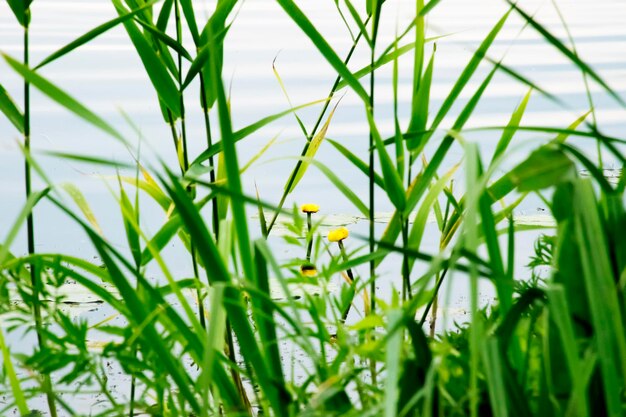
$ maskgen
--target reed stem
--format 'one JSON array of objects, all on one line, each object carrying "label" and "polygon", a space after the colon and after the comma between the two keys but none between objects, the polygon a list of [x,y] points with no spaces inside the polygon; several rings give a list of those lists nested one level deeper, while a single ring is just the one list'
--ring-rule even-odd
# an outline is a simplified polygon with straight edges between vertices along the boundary
[{"label": "reed stem", "polygon": [[[43,333],[43,329],[40,298],[39,296],[42,285],[37,264],[32,262],[30,270],[31,284],[33,292],[33,312],[39,349],[42,350],[45,348],[45,337]],[[25,80],[24,85],[24,146],[26,155],[30,155],[31,142],[30,131],[30,83]],[[51,417],[56,417],[57,413],[55,400],[52,390],[51,379],[49,373],[43,373],[43,381],[47,402]],[[34,218],[32,211],[27,215],[27,238],[28,254],[31,256],[35,254],[35,241]],[[23,47],[23,63],[27,68],[29,65],[29,29],[28,22],[24,28]],[[28,158],[25,158],[25,188],[26,198],[29,199],[32,191],[31,168]],[[30,14],[29,8],[25,13]]]},{"label": "reed stem", "polygon": [[[207,146],[210,150],[212,146],[212,137],[208,105],[206,97],[205,82],[202,72],[200,72],[199,79],[200,79],[201,99],[201,103],[203,110],[204,121],[207,141]],[[219,235],[219,219],[218,202],[217,197],[212,199],[212,224],[216,240]],[[214,160],[213,156],[209,156],[209,167],[210,169],[209,174],[210,182],[215,183],[216,178]]]}]

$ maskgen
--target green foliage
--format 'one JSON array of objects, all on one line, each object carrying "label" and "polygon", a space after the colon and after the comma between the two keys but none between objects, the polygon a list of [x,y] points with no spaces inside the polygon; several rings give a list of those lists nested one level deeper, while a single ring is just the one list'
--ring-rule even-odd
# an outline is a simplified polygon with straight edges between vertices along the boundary
[{"label": "green foliage", "polygon": [[[626,407],[626,238],[625,175],[614,185],[577,139],[592,140],[625,164],[620,148],[625,140],[604,135],[596,124],[584,124],[593,107],[566,127],[527,126],[522,123],[534,91],[560,105],[561,99],[488,55],[512,13],[518,15],[552,47],[621,104],[623,99],[579,56],[513,1],[476,49],[435,113],[430,91],[437,73],[434,47],[429,51],[426,25],[439,0],[416,1],[413,22],[380,50],[380,21],[388,12],[385,1],[366,1],[363,11],[349,0],[334,3],[351,37],[351,47],[343,58],[293,0],[277,1],[335,72],[335,80],[322,100],[293,106],[287,95],[289,109],[262,118],[236,131],[222,74],[224,48],[240,2],[220,0],[204,22],[191,0],[111,0],[119,17],[99,25],[30,68],[27,41],[23,63],[3,53],[4,60],[25,81],[68,111],[127,145],[118,130],[36,71],[122,24],[153,86],[175,149],[178,166],[144,167],[138,154],[132,163],[112,161],[96,156],[49,152],[54,157],[122,170],[134,168],[134,177],[120,174],[112,197],[126,242],[113,244],[78,186],[51,183],[30,150],[30,102],[18,105],[0,85],[0,111],[24,137],[23,151],[27,172],[35,171],[47,188],[32,192],[30,177],[26,180],[27,200],[0,246],[0,348],[3,360],[0,376],[1,414],[39,415],[31,407],[45,394],[50,414],[86,415],[68,400],[74,394],[96,393],[102,401],[102,415],[224,416],[622,416]],[[303,145],[276,204],[246,193],[246,169],[269,149],[275,139],[241,168],[237,145],[246,142],[262,128],[293,112],[302,133]],[[370,236],[352,235],[338,246],[326,239],[332,211],[303,214],[283,208],[305,175],[323,175],[370,224]],[[481,145],[466,140],[467,125],[499,72],[530,88],[504,125],[477,129],[502,131],[492,156],[481,155]],[[89,261],[63,253],[35,252],[32,211],[43,201],[59,210],[81,229],[98,257]],[[556,224],[540,236],[528,261],[531,278],[516,275],[516,250],[524,226],[518,224],[514,210],[531,193],[545,201]],[[369,132],[368,162],[339,138],[327,139],[339,101],[333,95],[344,87],[360,98]],[[376,115],[375,74],[393,63],[394,133],[383,140]],[[199,94],[207,145],[192,156],[187,147],[186,94]],[[445,322],[450,305],[439,306],[440,293],[453,279],[469,281],[469,306],[455,323]],[[355,172],[370,181],[369,200],[316,152],[328,141]],[[71,289],[83,291],[110,315],[98,322],[70,316]],[[521,131],[540,134],[547,139],[512,167],[504,165]],[[412,51],[410,108],[398,109],[399,57]],[[182,243],[194,276],[187,276],[167,266],[167,246]],[[117,396],[106,377],[112,365],[132,381],[128,396]],[[395,209],[382,235],[375,230],[373,210],[384,199]],[[30,1],[7,1],[20,26],[29,27]],[[353,71],[350,62],[362,38],[371,55],[369,65]],[[142,214],[153,204],[164,212],[163,222],[150,233]],[[28,225],[29,254],[17,255],[13,247],[24,224]],[[492,65],[466,101],[459,100],[483,64]],[[486,307],[479,303],[479,283],[494,286],[496,297]],[[297,113],[304,107],[322,107],[311,129]],[[19,349],[9,343],[24,334],[38,338],[36,346]],[[292,255],[287,259],[273,247],[279,230]],[[438,247],[427,252],[423,238],[434,229]],[[261,239],[255,240],[250,212],[258,212]],[[400,259],[402,273],[389,275],[384,267]],[[389,298],[375,289],[383,283],[393,289]],[[463,170],[465,187],[452,186]],[[582,166],[590,175],[582,180],[577,171]],[[457,144],[464,149],[462,158],[452,151]],[[440,132],[447,117],[454,123]],[[360,81],[369,75],[369,91]]]}]

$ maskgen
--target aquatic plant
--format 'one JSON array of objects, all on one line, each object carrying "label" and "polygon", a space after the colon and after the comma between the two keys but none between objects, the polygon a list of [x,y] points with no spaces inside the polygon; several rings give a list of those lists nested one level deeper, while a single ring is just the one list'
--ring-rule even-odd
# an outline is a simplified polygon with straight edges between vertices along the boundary
[{"label": "aquatic plant", "polygon": [[[298,26],[337,75],[325,97],[265,117],[236,131],[222,71],[224,50],[239,1],[220,0],[204,21],[191,0],[111,0],[118,15],[31,66],[27,52],[31,1],[6,0],[25,33],[23,62],[3,53],[5,62],[24,79],[24,111],[0,85],[0,110],[22,136],[26,170],[26,203],[0,248],[0,347],[3,359],[0,392],[7,393],[0,415],[16,409],[23,416],[34,414],[33,405],[44,394],[50,415],[87,415],[73,405],[72,395],[89,392],[104,398],[99,415],[228,416],[242,415],[527,416],[623,416],[626,373],[625,295],[626,239],[620,232],[626,223],[624,174],[613,184],[605,178],[600,152],[590,156],[580,142],[592,142],[623,164],[622,139],[604,134],[596,120],[589,84],[593,82],[624,108],[624,101],[578,53],[570,35],[568,46],[513,0],[474,52],[436,112],[430,89],[435,72],[436,39],[427,37],[426,19],[441,1],[416,0],[413,20],[387,45],[381,45],[380,23],[387,6],[383,0],[368,0],[363,7],[348,0],[335,3],[353,44],[342,58],[294,0],[276,0],[287,16]],[[39,73],[41,68],[81,48],[115,26],[123,26],[155,91],[165,128],[172,137],[177,164],[146,163],[127,136]],[[58,158],[115,169],[112,200],[119,209],[126,247],[112,244],[78,187],[51,182],[30,148],[30,86],[129,149],[130,164],[90,155],[52,153]],[[532,93],[562,106],[562,99],[490,55],[491,47],[513,14],[582,73],[590,110],[564,128],[524,125],[522,121]],[[273,143],[243,165],[236,146],[263,127],[293,114],[305,140],[277,204],[245,193],[245,172]],[[367,220],[367,237],[353,232],[348,246],[343,244],[349,233],[345,225],[331,231],[313,203],[287,210],[284,205],[309,169],[316,168]],[[36,253],[33,209],[43,201],[50,203],[80,227],[98,255],[97,262],[61,253]],[[551,268],[545,278],[525,281],[515,273],[515,251],[522,232],[547,225],[519,225],[514,212],[529,194],[544,200],[555,222],[551,244],[541,238],[533,263]],[[496,73],[507,75],[528,88],[506,125],[466,129]],[[359,146],[326,137],[343,89],[358,97],[369,136]],[[469,321],[436,329],[439,294],[453,273],[468,283]],[[326,141],[367,179],[367,196],[360,195],[316,155]],[[394,132],[385,138],[377,121],[375,91],[382,84],[376,73],[391,65]],[[64,308],[68,287],[85,289],[108,315],[97,323],[70,316]],[[190,153],[189,102],[198,95],[206,146],[197,156]],[[525,159],[505,167],[518,132],[533,132],[545,139]],[[399,108],[399,58],[412,53],[411,98],[408,112]],[[175,239],[188,253],[192,277],[169,267],[165,248]],[[140,193],[162,210],[164,219],[156,233],[148,233]],[[488,155],[464,136],[469,132],[500,132],[494,152]],[[26,353],[15,353],[4,335],[33,333],[39,341]],[[284,240],[306,258],[283,259],[272,245],[281,226]],[[382,234],[375,231],[376,209],[385,198],[394,210]],[[430,254],[423,249],[429,216],[434,216],[439,250]],[[481,281],[493,284],[497,297],[486,308],[478,301]],[[109,366],[130,378],[122,393],[108,383]],[[28,254],[16,255],[10,250],[26,222]],[[303,108],[322,107],[310,131],[298,114]],[[355,71],[350,60],[364,42],[369,64]],[[248,209],[257,209],[260,238],[255,240]],[[400,260],[399,273],[385,276],[382,266]],[[34,172],[46,186],[33,192],[30,175]],[[376,290],[383,280],[393,288],[389,297]],[[465,101],[461,96],[479,76],[481,80]],[[357,293],[363,297],[363,310],[353,301]],[[451,151],[456,146],[463,151],[462,161]]]}]

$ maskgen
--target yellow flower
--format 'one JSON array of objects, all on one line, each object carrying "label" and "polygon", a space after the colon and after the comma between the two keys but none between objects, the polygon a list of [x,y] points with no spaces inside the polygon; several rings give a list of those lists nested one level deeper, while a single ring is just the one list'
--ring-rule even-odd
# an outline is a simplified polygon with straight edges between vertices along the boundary
[{"label": "yellow flower", "polygon": [[303,204],[301,207],[301,211],[305,213],[317,213],[319,210],[319,205],[308,203],[310,204]]},{"label": "yellow flower", "polygon": [[328,234],[328,240],[332,242],[339,242],[345,239],[349,236],[349,230],[345,227],[339,227],[339,228],[331,230]]},{"label": "yellow flower", "polygon": [[304,264],[306,265],[302,265],[300,269],[301,273],[304,277],[313,277],[317,276],[317,270],[315,266],[311,264]]}]

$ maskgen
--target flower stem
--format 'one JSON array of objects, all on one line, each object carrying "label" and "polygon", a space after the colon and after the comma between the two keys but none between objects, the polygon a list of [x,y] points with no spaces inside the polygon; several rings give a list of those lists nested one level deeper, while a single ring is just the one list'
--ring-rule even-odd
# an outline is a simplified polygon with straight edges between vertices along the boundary
[{"label": "flower stem", "polygon": [[312,215],[311,213],[307,213],[307,225],[308,229],[307,236],[307,251],[306,258],[308,263],[312,262],[311,261],[312,246],[313,242],[312,235]]},{"label": "flower stem", "polygon": [[[346,272],[350,281],[350,285],[352,286],[352,290],[355,291],[355,281],[353,273],[350,267],[346,271]],[[348,257],[346,252],[342,241],[340,240],[338,244],[340,251],[343,260],[347,262],[349,258]],[[352,300],[351,299],[346,308],[342,314],[341,320],[344,324],[349,314],[350,309],[352,304]]]}]

